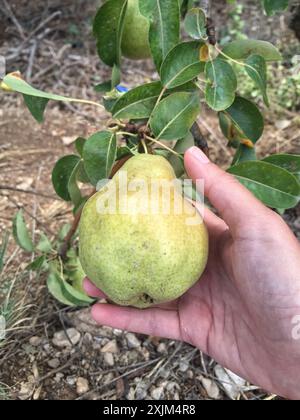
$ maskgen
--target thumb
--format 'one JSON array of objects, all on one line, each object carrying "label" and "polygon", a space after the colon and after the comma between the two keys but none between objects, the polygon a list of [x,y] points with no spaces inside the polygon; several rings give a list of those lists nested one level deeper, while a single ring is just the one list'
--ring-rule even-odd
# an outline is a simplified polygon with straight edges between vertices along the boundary
[{"label": "thumb", "polygon": [[198,180],[204,180],[204,191],[205,195],[216,209],[229,227],[234,235],[240,233],[239,231],[245,224],[245,219],[249,223],[250,220],[257,221],[259,214],[264,215],[270,211],[258,200],[241,184],[231,175],[221,169],[216,165],[210,162],[207,156],[197,147],[191,147],[185,154],[185,166],[188,174],[195,183]]}]

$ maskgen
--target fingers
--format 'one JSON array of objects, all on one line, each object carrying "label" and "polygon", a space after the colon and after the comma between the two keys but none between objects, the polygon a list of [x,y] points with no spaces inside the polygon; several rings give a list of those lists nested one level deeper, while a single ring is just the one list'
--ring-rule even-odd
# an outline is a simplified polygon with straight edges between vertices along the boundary
[{"label": "fingers", "polygon": [[233,234],[238,233],[239,229],[245,226],[245,221],[255,220],[260,215],[265,215],[269,210],[232,176],[221,169],[216,165],[210,162],[206,155],[202,151],[196,147],[191,147],[185,154],[185,166],[189,175],[194,181],[198,180],[204,180],[204,184],[205,194],[213,205],[217,210],[230,228]]},{"label": "fingers", "polygon": [[176,311],[167,310],[159,308],[153,308],[142,310],[126,307],[121,307],[109,304],[96,304],[92,309],[92,316],[97,323],[114,328],[140,333],[148,335],[159,336],[177,340],[181,339],[179,319]]},{"label": "fingers", "polygon": [[83,283],[83,287],[85,291],[88,295],[92,297],[101,299],[106,297],[104,293],[100,290],[87,278],[85,278]]}]

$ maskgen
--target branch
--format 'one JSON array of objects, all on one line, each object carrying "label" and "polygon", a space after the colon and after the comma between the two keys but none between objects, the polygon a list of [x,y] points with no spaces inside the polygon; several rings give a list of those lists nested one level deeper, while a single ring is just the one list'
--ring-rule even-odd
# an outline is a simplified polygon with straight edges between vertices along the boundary
[{"label": "branch", "polygon": [[209,149],[207,141],[203,135],[197,122],[195,122],[192,127],[191,130],[195,143],[195,145],[199,148],[209,157]]}]

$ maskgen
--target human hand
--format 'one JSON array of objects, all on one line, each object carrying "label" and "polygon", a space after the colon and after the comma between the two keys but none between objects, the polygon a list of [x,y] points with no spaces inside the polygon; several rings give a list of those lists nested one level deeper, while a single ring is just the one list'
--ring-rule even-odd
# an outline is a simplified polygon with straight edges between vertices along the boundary
[{"label": "human hand", "polygon": [[[207,268],[200,281],[183,296],[174,302],[141,311],[133,308],[121,307],[111,304],[96,304],[92,309],[92,316],[98,323],[121,329],[185,341],[197,347],[220,363],[251,382],[274,393],[291,398],[300,398],[300,343],[293,335],[293,320],[300,315],[300,247],[297,240],[279,215],[268,209],[234,178],[211,163],[199,149],[191,148],[186,152],[185,159],[186,168],[192,180],[205,179],[205,194],[218,211],[220,218],[208,211],[204,217],[210,234],[210,254]],[[104,297],[103,293],[97,289],[89,281],[85,279],[85,289],[90,296]]]}]

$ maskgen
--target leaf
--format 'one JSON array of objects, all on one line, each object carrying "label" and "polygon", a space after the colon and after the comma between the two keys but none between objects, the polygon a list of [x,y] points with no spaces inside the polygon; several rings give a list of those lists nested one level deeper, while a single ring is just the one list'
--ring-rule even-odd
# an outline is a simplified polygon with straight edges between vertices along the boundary
[{"label": "leaf", "polygon": [[235,97],[235,92],[237,88],[237,80],[236,75],[231,65],[223,59],[218,58],[214,60],[207,62],[205,67],[205,71],[206,77],[208,81],[206,89],[206,100],[208,104],[213,110],[218,111],[224,110],[230,106],[231,106],[234,101]]},{"label": "leaf", "polygon": [[[181,155],[183,155],[187,149],[195,145],[194,139],[190,131],[184,138],[178,140],[175,145],[173,150]],[[171,164],[173,168],[177,178],[180,178],[184,173],[185,172],[183,156],[177,156],[174,154],[169,154],[169,155],[168,159]]]},{"label": "leaf", "polygon": [[205,12],[200,8],[193,8],[188,11],[188,12],[185,18],[184,23],[184,28],[187,34],[192,38],[197,39],[201,39],[206,40],[207,38],[207,27],[206,29],[207,20]]},{"label": "leaf", "polygon": [[91,183],[96,186],[99,181],[103,179],[107,179],[111,172],[111,170],[116,158],[117,142],[116,134],[106,131],[96,133],[89,138],[85,144],[83,152],[84,167],[88,176],[89,176]]},{"label": "leaf", "polygon": [[119,85],[121,78],[121,72],[120,65],[114,64],[112,71],[111,80],[111,89],[113,89],[118,85]]},{"label": "leaf", "polygon": [[42,232],[40,235],[40,238],[38,243],[36,247],[36,249],[42,252],[47,253],[51,252],[53,248],[51,243],[47,236]]},{"label": "leaf", "polygon": [[77,306],[77,305],[66,298],[64,294],[64,290],[62,286],[63,281],[57,273],[52,273],[48,276],[47,283],[48,290],[53,297],[61,303],[65,305],[73,307]]},{"label": "leaf", "polygon": [[190,42],[185,42],[177,45],[168,53],[162,64],[160,72],[162,84],[168,89],[182,85],[196,78],[200,73],[204,71],[205,63],[200,61],[200,49],[204,44],[200,41],[192,41]]},{"label": "leaf", "polygon": [[103,62],[111,67],[115,65],[120,65],[122,32],[124,25],[124,19],[127,7],[127,0],[109,0],[101,6],[96,15],[93,24],[93,32],[97,42],[97,49],[99,57]]},{"label": "leaf", "polygon": [[269,100],[267,94],[267,72],[266,61],[262,56],[258,55],[252,55],[247,58],[245,67],[246,71],[255,84],[260,90],[262,94],[265,105],[269,107]]},{"label": "leaf", "polygon": [[277,12],[281,12],[287,9],[287,8],[289,4],[289,0],[263,0],[263,3],[266,13],[270,16],[276,13]]},{"label": "leaf", "polygon": [[38,123],[42,123],[44,119],[44,112],[49,101],[49,99],[44,98],[40,97],[28,96],[30,95],[23,94],[24,101],[27,107],[31,113]]},{"label": "leaf", "polygon": [[27,264],[26,270],[31,271],[36,271],[38,272],[42,270],[47,268],[47,264],[46,257],[47,256],[44,255],[37,257],[35,260],[28,265]]},{"label": "leaf", "polygon": [[3,235],[3,239],[0,248],[0,273],[2,272],[4,265],[4,260],[8,244],[9,238],[9,234],[7,233]]},{"label": "leaf", "polygon": [[119,160],[126,156],[132,155],[131,149],[129,147],[125,146],[121,147],[120,146],[117,150],[117,153],[116,160]]},{"label": "leaf", "polygon": [[[223,125],[221,122],[221,127],[224,134],[229,140],[234,139],[230,135],[236,136],[235,138],[242,142],[246,142],[250,140],[253,144],[257,142],[263,133],[264,127],[264,122],[263,117],[256,105],[249,101],[241,97],[236,97],[234,103],[227,109],[218,116],[223,119]],[[228,123],[225,130],[224,117]],[[229,125],[232,124],[236,131],[232,131],[232,126]]]},{"label": "leaf", "polygon": [[83,160],[81,160],[79,166],[77,173],[77,180],[82,183],[86,184],[90,184],[90,180],[86,172],[84,167]]},{"label": "leaf", "polygon": [[149,118],[153,110],[158,98],[160,93],[162,90],[162,86],[160,82],[153,82],[151,83],[145,84],[137,87],[129,91],[119,98],[113,107],[112,112],[114,118],[125,119],[138,119]]},{"label": "leaf", "polygon": [[258,161],[253,161],[251,162],[244,162],[229,169],[228,172],[232,174],[259,199],[268,206],[272,208],[276,208],[287,209],[296,206],[300,199],[300,186],[295,177],[286,170],[266,162]]},{"label": "leaf", "polygon": [[112,87],[112,81],[110,80],[108,81],[107,81],[100,83],[95,86],[94,87],[95,92],[100,93],[106,93],[110,91],[111,91]]},{"label": "leaf", "polygon": [[83,153],[83,148],[86,141],[86,139],[81,137],[78,137],[75,141],[75,147],[77,152],[80,156],[81,158]]},{"label": "leaf", "polygon": [[170,50],[178,44],[180,35],[180,9],[178,1],[170,0],[139,0],[139,6],[141,14],[145,16],[150,22],[149,38],[150,46],[153,57],[158,72],[164,59]]},{"label": "leaf", "polygon": [[91,298],[85,294],[77,290],[72,286],[68,283],[66,281],[62,280],[62,290],[63,296],[75,306],[83,307],[92,304],[95,300]]},{"label": "leaf", "polygon": [[170,95],[159,103],[153,112],[150,119],[150,126],[156,138],[163,140],[176,140],[185,137],[188,133],[189,130],[196,119],[198,114],[200,111],[200,103],[198,94],[192,93],[179,92]]},{"label": "leaf", "polygon": [[34,246],[32,240],[29,235],[28,229],[27,229],[23,215],[23,211],[21,210],[20,209],[14,218],[13,223],[13,235],[15,240],[20,247],[24,250],[28,252],[33,252],[34,250]]},{"label": "leaf", "polygon": [[79,206],[82,200],[82,197],[81,192],[78,186],[77,179],[79,171],[82,165],[82,163],[80,159],[77,164],[74,168],[69,179],[68,184],[67,186],[70,198],[75,207]]},{"label": "leaf", "polygon": [[265,162],[267,162],[280,167],[292,173],[298,180],[300,183],[300,155],[284,154],[278,154],[276,155],[272,155],[262,160]]},{"label": "leaf", "polygon": [[239,163],[241,163],[247,161],[252,161],[257,160],[256,151],[254,147],[250,148],[243,144],[240,144],[237,150],[233,160],[232,165],[236,165]]},{"label": "leaf", "polygon": [[230,43],[224,46],[222,52],[231,58],[238,60],[244,60],[253,54],[262,56],[266,61],[281,61],[282,57],[278,50],[275,46],[270,43],[266,41],[248,39],[246,40],[237,40]]},{"label": "leaf", "polygon": [[80,159],[77,155],[68,155],[58,160],[58,161],[54,167],[52,174],[52,183],[55,191],[59,197],[66,201],[71,201],[71,197],[68,189],[68,185],[74,169],[77,166]]}]

